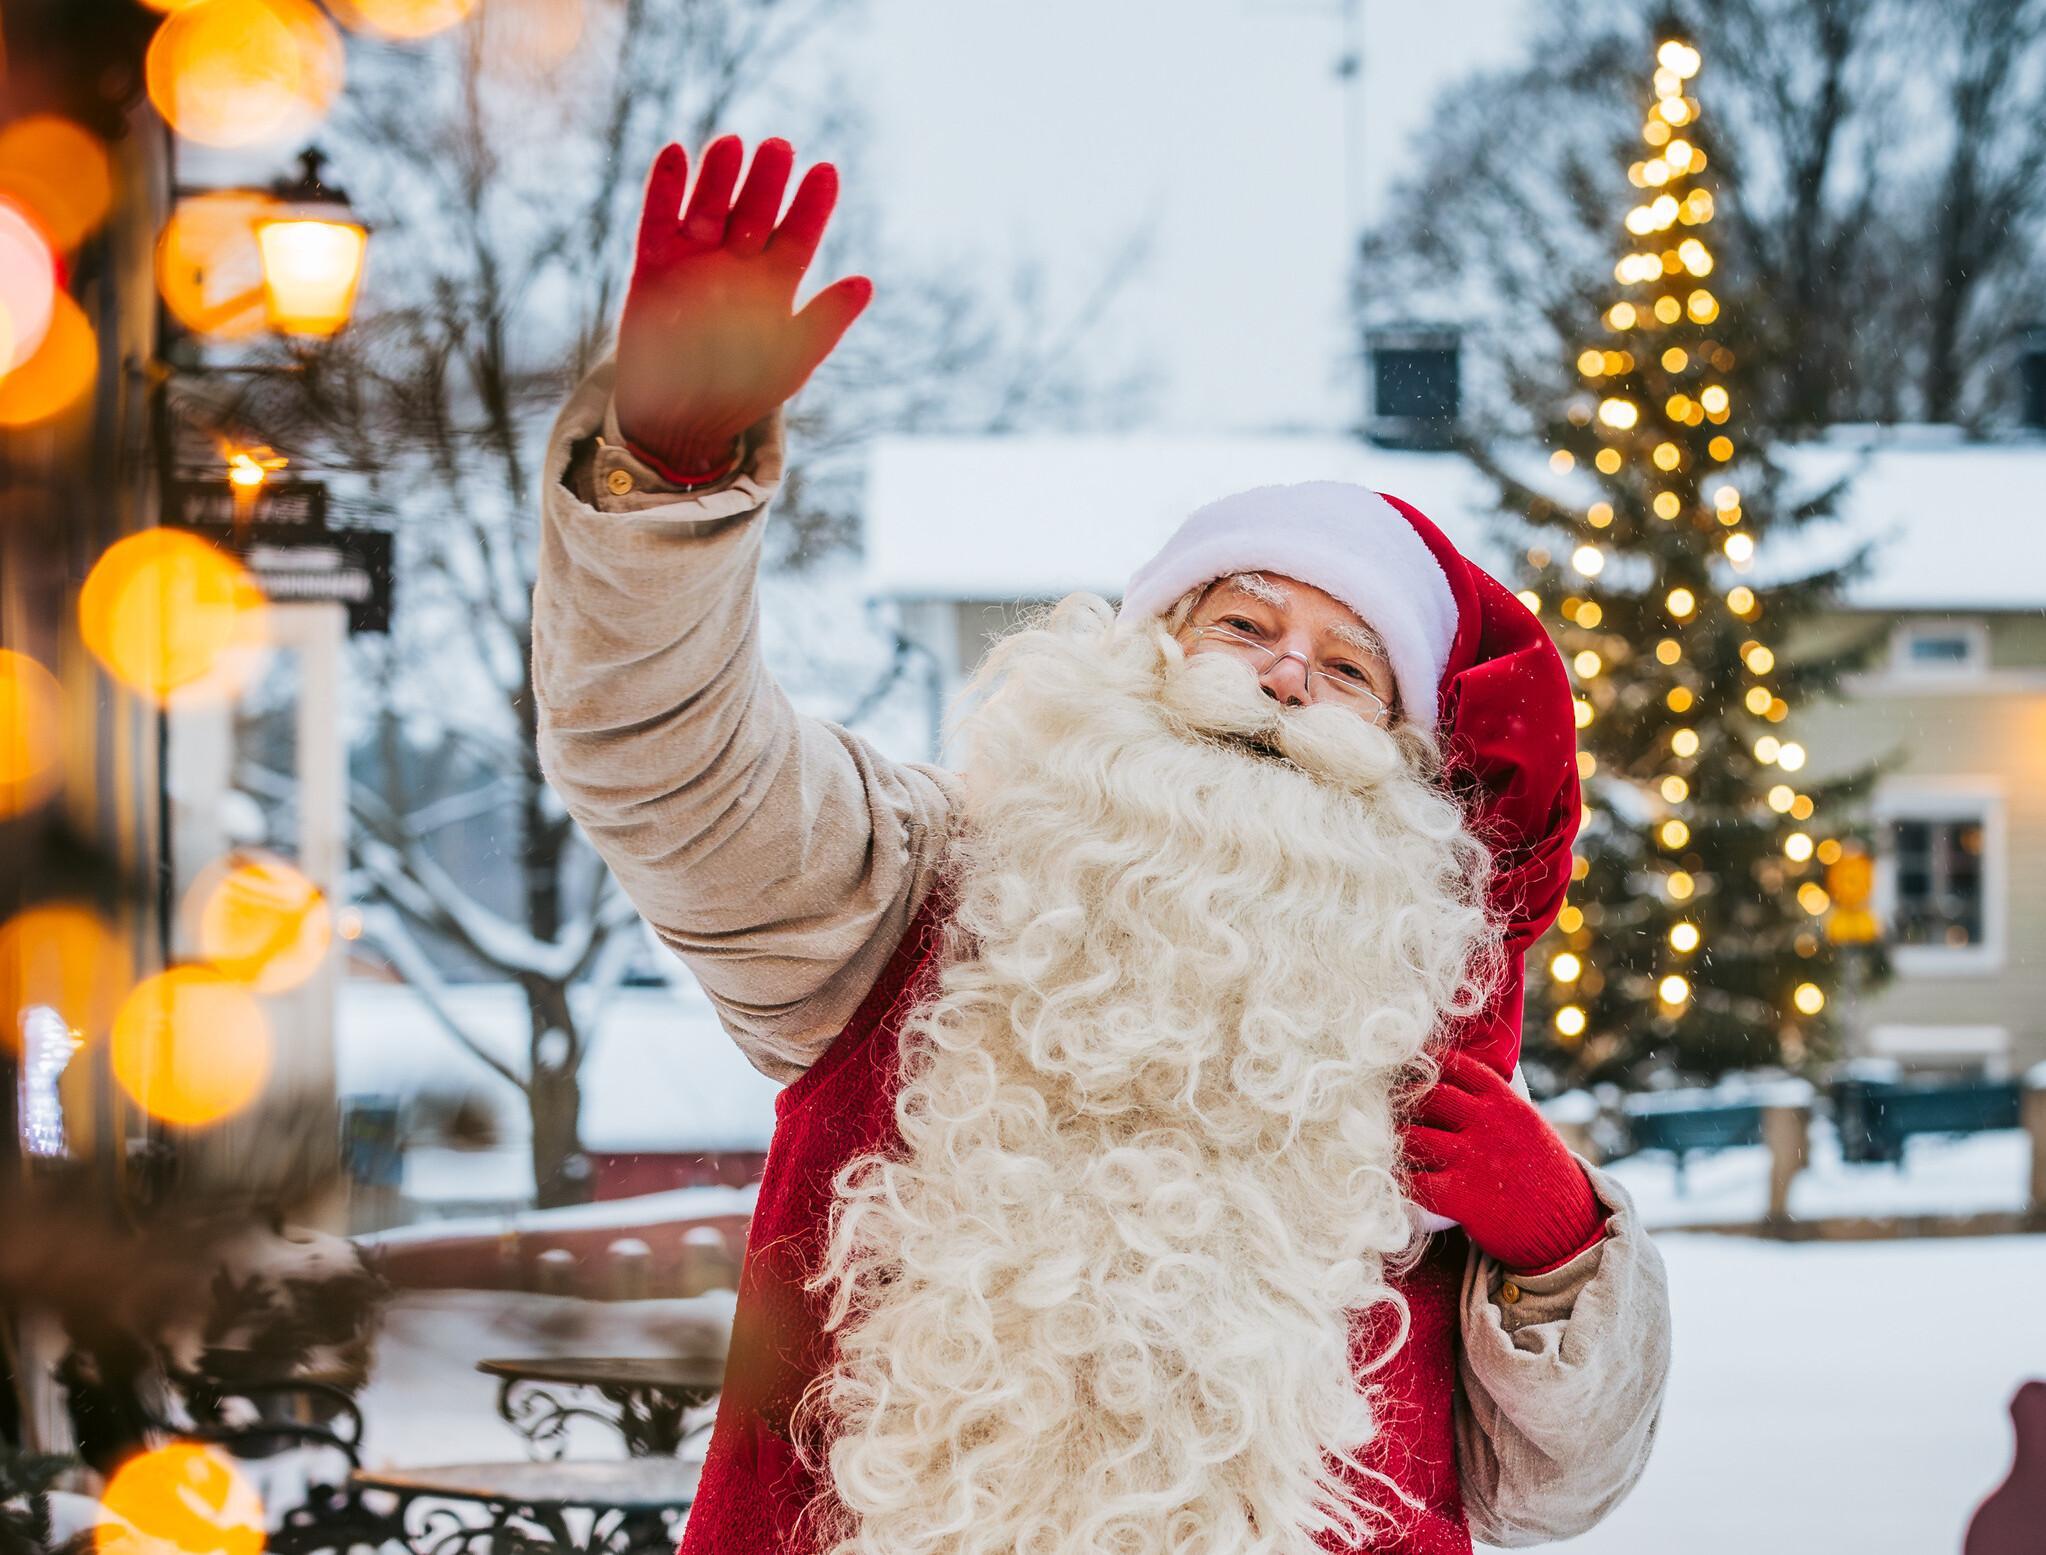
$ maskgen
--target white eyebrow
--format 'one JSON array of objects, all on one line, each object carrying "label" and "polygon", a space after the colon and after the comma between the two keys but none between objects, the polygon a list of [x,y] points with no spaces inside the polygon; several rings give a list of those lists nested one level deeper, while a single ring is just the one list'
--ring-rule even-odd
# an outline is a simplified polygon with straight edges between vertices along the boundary
[{"label": "white eyebrow", "polygon": [[1382,657],[1387,657],[1385,646],[1381,637],[1367,625],[1352,625],[1348,623],[1338,623],[1329,629],[1333,636],[1366,652]]},{"label": "white eyebrow", "polygon": [[1258,572],[1244,572],[1225,577],[1222,582],[1270,605],[1284,606],[1290,603],[1290,595],[1284,590]]}]

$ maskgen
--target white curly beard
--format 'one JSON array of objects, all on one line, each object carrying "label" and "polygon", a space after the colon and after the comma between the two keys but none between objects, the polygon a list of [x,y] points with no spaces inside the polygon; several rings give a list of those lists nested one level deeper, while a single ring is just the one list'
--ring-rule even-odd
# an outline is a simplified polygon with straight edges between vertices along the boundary
[{"label": "white curly beard", "polygon": [[1474,1007],[1492,942],[1480,905],[1485,860],[1417,742],[1331,706],[1284,710],[1226,655],[1185,656],[1156,625],[1117,628],[1101,600],[1074,595],[1048,620],[997,645],[967,721],[967,804],[953,862],[958,897],[937,994],[904,1027],[898,1153],[861,1157],[839,1173],[827,1256],[811,1287],[827,1292],[839,1355],[801,1410],[826,1489],[810,1511],[831,1555],[1242,1555],[1313,1550],[1318,1531],[1361,1544],[1390,1526],[1400,1492],[1355,1459],[1374,1431],[1370,1392],[1350,1364],[1351,1315],[1400,1298],[1386,1279],[1421,1249],[1400,1181],[1393,1088],[1429,1071],[1423,1048],[1444,1017]]}]

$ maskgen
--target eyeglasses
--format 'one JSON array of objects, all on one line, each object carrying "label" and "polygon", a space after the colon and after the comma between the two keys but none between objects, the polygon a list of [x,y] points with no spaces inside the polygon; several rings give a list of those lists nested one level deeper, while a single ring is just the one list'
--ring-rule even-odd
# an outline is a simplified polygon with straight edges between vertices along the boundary
[{"label": "eyeglasses", "polygon": [[1332,703],[1351,707],[1375,723],[1389,723],[1393,709],[1362,681],[1317,667],[1297,650],[1281,651],[1211,623],[1192,628],[1194,637],[1212,639],[1249,665],[1261,676],[1285,658],[1296,658],[1303,664],[1315,700],[1325,698]]}]

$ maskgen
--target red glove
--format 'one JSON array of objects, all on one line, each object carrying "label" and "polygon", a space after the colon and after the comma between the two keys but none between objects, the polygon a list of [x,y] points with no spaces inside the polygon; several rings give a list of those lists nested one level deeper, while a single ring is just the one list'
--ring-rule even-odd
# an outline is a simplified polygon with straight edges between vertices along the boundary
[{"label": "red glove", "polygon": [[775,225],[794,155],[788,141],[773,137],[759,143],[744,189],[732,200],[743,154],[739,138],[727,134],[708,146],[686,214],[681,211],[689,160],[681,145],[667,145],[650,172],[634,269],[619,326],[614,403],[620,429],[632,451],[677,485],[702,485],[728,474],[739,460],[738,434],[796,394],[865,306],[874,288],[865,276],[848,276],[822,291],[792,317],[795,292],[817,249],[837,195],[837,171],[830,163],[816,163],[805,175],[781,224]]},{"label": "red glove", "polygon": [[1547,1120],[1492,1067],[1458,1047],[1442,1053],[1440,1081],[1415,1103],[1405,1130],[1405,1150],[1411,1173],[1409,1193],[1421,1207],[1459,1222],[1482,1251],[1513,1272],[1537,1275],[1559,1266],[1602,1239],[1606,1214],[1578,1162]]}]

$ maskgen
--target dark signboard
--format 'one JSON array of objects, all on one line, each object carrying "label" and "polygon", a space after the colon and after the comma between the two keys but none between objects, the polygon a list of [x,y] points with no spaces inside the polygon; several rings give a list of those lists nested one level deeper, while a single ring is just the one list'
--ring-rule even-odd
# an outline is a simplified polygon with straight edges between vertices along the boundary
[{"label": "dark signboard", "polygon": [[361,529],[317,529],[291,523],[257,523],[237,525],[179,524],[238,557],[273,602],[334,601],[347,606],[350,632],[388,632],[392,600],[392,535],[386,531]]},{"label": "dark signboard", "polygon": [[324,529],[327,521],[327,488],[322,482],[272,479],[251,490],[231,485],[223,476],[202,480],[182,480],[171,483],[168,522],[181,527],[194,528],[261,525]]}]

